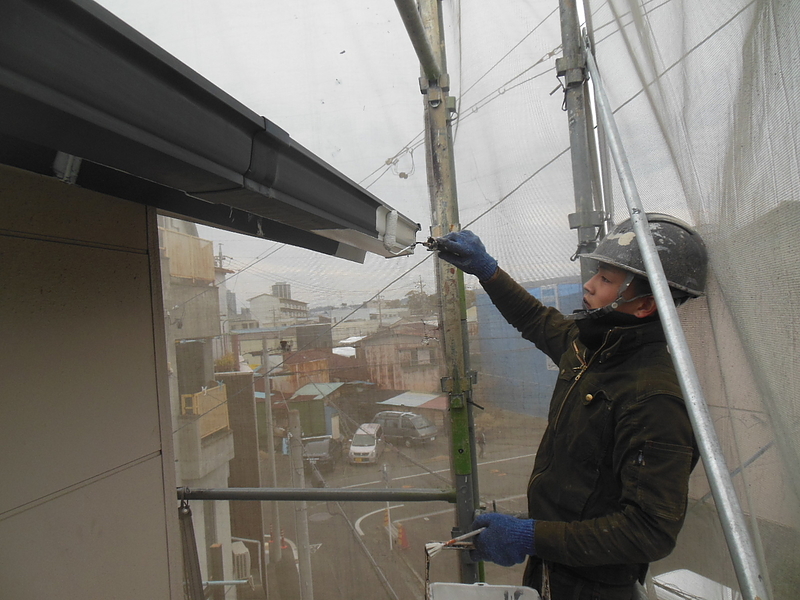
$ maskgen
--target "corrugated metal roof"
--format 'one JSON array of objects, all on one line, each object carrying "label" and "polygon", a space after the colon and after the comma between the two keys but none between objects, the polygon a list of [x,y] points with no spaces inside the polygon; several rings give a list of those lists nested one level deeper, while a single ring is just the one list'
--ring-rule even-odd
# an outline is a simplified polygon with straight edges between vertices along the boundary
[{"label": "corrugated metal roof", "polygon": [[427,408],[439,410],[445,410],[447,407],[447,396],[440,394],[421,393],[408,391],[375,404],[390,406],[398,406],[412,408]]},{"label": "corrugated metal roof", "polygon": [[290,399],[293,399],[300,396],[312,396],[316,399],[321,399],[329,395],[345,384],[341,382],[336,382],[334,383],[314,383],[308,384],[296,391]]}]

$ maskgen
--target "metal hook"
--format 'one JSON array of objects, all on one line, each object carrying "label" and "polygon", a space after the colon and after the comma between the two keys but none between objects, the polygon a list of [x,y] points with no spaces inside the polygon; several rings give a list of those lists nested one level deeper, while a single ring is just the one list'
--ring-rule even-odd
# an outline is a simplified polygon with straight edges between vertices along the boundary
[{"label": "metal hook", "polygon": [[417,245],[421,245],[425,247],[430,251],[438,250],[438,244],[434,237],[429,237],[426,241],[422,242],[415,242],[396,252],[390,251],[395,256],[399,255],[413,248]]}]

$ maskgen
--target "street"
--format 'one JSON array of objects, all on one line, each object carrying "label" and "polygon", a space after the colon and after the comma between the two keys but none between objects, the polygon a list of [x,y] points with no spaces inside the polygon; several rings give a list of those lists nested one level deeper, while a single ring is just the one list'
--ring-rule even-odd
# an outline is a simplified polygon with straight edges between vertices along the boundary
[{"label": "street", "polygon": [[[348,502],[308,503],[306,512],[313,577],[314,600],[340,600],[344,598],[380,598],[410,600],[424,597],[426,574],[425,543],[450,540],[455,520],[453,505],[439,502]],[[349,465],[345,459],[324,475],[327,486],[333,488],[427,488],[442,489],[450,487],[449,440],[438,436],[435,441],[409,448],[388,446],[376,464]],[[541,425],[533,419],[523,417],[507,424],[505,431],[498,429],[497,439],[488,442],[485,457],[478,459],[478,474],[482,503],[491,511],[493,504],[500,512],[517,513],[526,511],[525,487],[541,432]],[[446,549],[430,559],[429,581],[460,582],[458,563],[462,551]],[[524,565],[508,568],[486,564],[486,579],[488,583],[509,585],[520,584]],[[281,504],[281,525],[287,537],[296,541],[296,521],[304,516],[299,502]],[[387,528],[387,506],[393,534]]]}]

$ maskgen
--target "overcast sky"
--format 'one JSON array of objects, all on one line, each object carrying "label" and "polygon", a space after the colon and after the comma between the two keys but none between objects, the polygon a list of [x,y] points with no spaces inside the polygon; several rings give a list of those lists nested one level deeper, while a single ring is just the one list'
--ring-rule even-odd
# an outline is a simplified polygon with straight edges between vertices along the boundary
[{"label": "overcast sky", "polygon": [[[387,0],[339,0],[332,2],[237,0],[99,0],[102,5],[248,107],[279,125],[295,140],[421,226],[420,241],[429,235],[430,213],[422,140],[424,105],[418,82],[419,64],[394,2]],[[578,272],[568,258],[574,252],[575,238],[566,221],[573,207],[567,124],[553,67],[560,43],[557,7],[551,2],[507,1],[502,14],[489,4],[469,7],[469,18],[449,14],[453,3],[446,2],[448,29],[448,70],[459,105],[456,152],[461,223],[479,233],[504,268],[520,279],[545,278]],[[387,298],[402,297],[411,289],[434,293],[432,261],[428,251],[418,249],[414,257],[386,259],[369,255],[364,266],[296,248],[201,227],[201,236],[221,244],[227,267],[245,271],[228,282],[241,301],[270,290],[273,282],[291,282],[293,297],[316,305],[366,301],[380,292]],[[467,278],[468,287],[477,285],[473,278]]]}]

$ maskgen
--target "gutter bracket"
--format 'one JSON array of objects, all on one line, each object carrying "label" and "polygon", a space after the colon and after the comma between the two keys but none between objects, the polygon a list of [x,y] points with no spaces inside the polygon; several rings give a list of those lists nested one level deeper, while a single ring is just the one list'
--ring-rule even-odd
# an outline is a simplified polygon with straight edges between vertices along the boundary
[{"label": "gutter bracket", "polygon": [[61,151],[57,151],[53,165],[53,169],[55,176],[63,182],[70,185],[75,184],[79,174],[82,158]]}]

